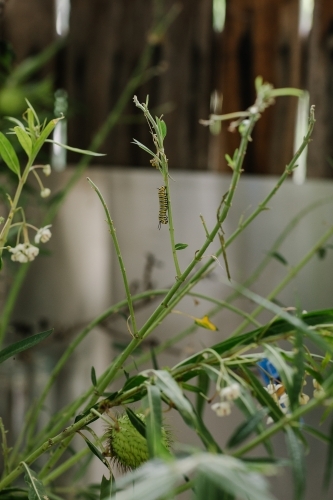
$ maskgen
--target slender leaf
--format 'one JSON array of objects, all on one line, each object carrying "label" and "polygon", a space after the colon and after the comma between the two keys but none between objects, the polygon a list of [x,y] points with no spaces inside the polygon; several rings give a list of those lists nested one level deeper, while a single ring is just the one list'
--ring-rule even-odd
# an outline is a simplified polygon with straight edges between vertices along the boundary
[{"label": "slender leaf", "polygon": [[95,373],[95,369],[92,365],[91,370],[91,378],[92,384],[95,388],[97,384],[96,371]]},{"label": "slender leaf", "polygon": [[51,328],[50,330],[37,334],[31,336],[26,339],[17,342],[0,351],[0,363],[20,352],[21,352],[30,348],[37,344],[49,336],[53,331]]},{"label": "slender leaf", "polygon": [[35,159],[38,153],[45,142],[47,138],[52,132],[60,119],[53,119],[47,124],[40,134],[40,136],[33,142],[32,155],[32,161]]},{"label": "slender leaf", "polygon": [[21,128],[20,126],[15,126],[14,129],[16,135],[22,147],[26,153],[29,159],[32,152],[32,142],[30,137],[26,130]]},{"label": "slender leaf", "polygon": [[38,479],[33,471],[29,468],[25,462],[22,462],[24,468],[26,472],[25,471],[24,479],[28,486],[28,500],[47,500],[48,498],[46,494],[45,488],[42,482]]},{"label": "slender leaf", "polygon": [[156,377],[156,384],[160,389],[175,406],[181,414],[188,425],[192,426],[195,421],[195,414],[192,407],[190,403],[184,396],[180,388],[169,372],[161,370],[153,370]]},{"label": "slender leaf", "polygon": [[258,425],[267,414],[269,410],[266,408],[262,408],[250,418],[243,423],[235,429],[233,433],[230,437],[227,443],[227,447],[231,448],[238,445],[248,438],[251,433],[258,428]]},{"label": "slender leaf", "polygon": [[204,408],[206,403],[206,399],[202,395],[207,395],[209,390],[210,381],[209,377],[205,371],[200,371],[198,379],[198,388],[200,392],[197,396],[196,401],[196,411],[199,416],[202,417]]},{"label": "slender leaf", "polygon": [[133,141],[134,145],[135,144],[152,156],[158,160],[158,158],[156,154],[143,144],[137,140],[135,138]]},{"label": "slender leaf", "polygon": [[156,117],[156,122],[160,133],[163,140],[166,136],[167,132],[167,128],[166,123],[162,120]]},{"label": "slender leaf", "polygon": [[332,420],[329,433],[329,441],[327,449],[327,454],[325,467],[324,476],[324,488],[327,490],[330,484],[333,470],[333,420]]},{"label": "slender leaf", "polygon": [[13,147],[10,142],[5,135],[1,132],[0,133],[0,154],[3,160],[6,164],[15,174],[19,176],[20,174],[20,166],[18,158]]},{"label": "slender leaf", "polygon": [[195,480],[195,485],[193,495],[193,500],[225,500],[225,496],[223,494],[223,490],[213,482],[208,479],[206,475],[199,473]]},{"label": "slender leaf", "polygon": [[294,500],[300,500],[304,497],[306,481],[306,475],[304,459],[304,453],[302,445],[300,441],[291,427],[287,426],[285,429],[286,433],[285,433],[289,455],[290,456],[293,475],[294,485]]},{"label": "slender leaf", "polygon": [[277,260],[284,265],[288,265],[288,263],[286,259],[278,252],[274,251],[276,252],[271,252],[273,253],[269,254]]},{"label": "slender leaf", "polygon": [[72,147],[61,143],[59,143],[50,139],[46,139],[45,142],[49,142],[68,150],[82,154],[93,156],[106,156],[106,154],[94,152],[89,150],[84,150],[77,148]]},{"label": "slender leaf", "polygon": [[295,335],[294,351],[293,364],[293,380],[292,386],[288,388],[288,395],[290,403],[291,408],[294,409],[298,405],[299,399],[299,395],[302,391],[304,381],[305,367],[305,351],[304,346],[303,337],[302,333],[298,330],[296,330]]},{"label": "slender leaf", "polygon": [[129,408],[126,408],[126,412],[131,423],[135,429],[139,432],[142,437],[146,438],[146,424],[140,419],[138,415]]},{"label": "slender leaf", "polygon": [[21,129],[25,130],[24,124],[20,121],[17,119],[13,117],[7,116],[3,117],[7,120],[17,124]]},{"label": "slender leaf", "polygon": [[188,244],[182,243],[178,243],[175,245],[175,249],[178,250],[182,250],[188,247]]},{"label": "slender leaf", "polygon": [[163,457],[170,455],[163,444],[162,423],[161,396],[159,388],[154,385],[148,385],[147,390],[147,394],[143,402],[144,407],[146,411],[146,434],[148,445],[149,454],[150,458]]},{"label": "slender leaf", "polygon": [[82,434],[81,434],[83,437],[87,445],[94,455],[111,471],[111,469],[110,465],[108,461],[105,457],[100,451],[87,437]]},{"label": "slender leaf", "polygon": [[105,478],[105,476],[103,475],[100,487],[100,495],[99,500],[108,500],[111,496],[113,490],[114,480],[113,476],[111,473],[110,479]]},{"label": "slender leaf", "polygon": [[141,375],[135,375],[137,376],[130,377],[125,383],[123,387],[122,391],[125,392],[141,385],[148,379],[148,377]]},{"label": "slender leaf", "polygon": [[160,369],[159,368],[157,358],[155,354],[155,350],[153,346],[151,346],[150,349],[151,359],[153,368],[156,370]]}]

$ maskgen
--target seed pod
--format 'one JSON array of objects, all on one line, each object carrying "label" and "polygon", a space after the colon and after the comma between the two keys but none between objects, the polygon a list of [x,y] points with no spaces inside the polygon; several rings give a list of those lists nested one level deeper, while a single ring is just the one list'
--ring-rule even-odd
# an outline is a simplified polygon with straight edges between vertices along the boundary
[{"label": "seed pod", "polygon": [[[111,461],[116,464],[125,471],[137,468],[149,459],[149,455],[147,441],[137,430],[131,423],[127,414],[126,413],[117,418],[117,425],[109,428],[107,434],[109,442]],[[162,427],[162,440],[165,447],[169,449],[171,440],[169,431]],[[145,415],[142,413],[137,413],[138,418],[145,422]]]}]

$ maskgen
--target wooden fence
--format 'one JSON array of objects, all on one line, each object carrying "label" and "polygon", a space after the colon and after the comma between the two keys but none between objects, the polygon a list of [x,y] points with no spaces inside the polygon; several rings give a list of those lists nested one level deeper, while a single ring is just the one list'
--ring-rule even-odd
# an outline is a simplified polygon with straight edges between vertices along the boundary
[{"label": "wooden fence", "polygon": [[[238,136],[224,131],[216,137],[210,135],[208,129],[199,124],[199,119],[209,117],[212,91],[223,94],[223,113],[247,108],[254,99],[254,78],[259,74],[276,87],[293,86],[310,90],[310,103],[316,105],[316,127],[308,155],[308,176],[332,177],[333,139],[333,5],[332,0],[315,0],[312,31],[303,37],[300,33],[300,0],[227,0],[225,27],[222,33],[214,33],[212,19],[212,0],[71,0],[70,28],[66,45],[43,71],[52,74],[55,87],[68,90],[70,106],[69,142],[78,147],[87,148],[93,136],[107,118],[112,121],[112,129],[100,149],[107,154],[101,161],[108,165],[149,166],[147,155],[130,143],[134,137],[142,142],[150,143],[149,131],[132,103],[131,96],[136,93],[142,101],[149,94],[151,107],[157,114],[164,113],[168,128],[166,146],[171,168],[227,171],[223,154],[232,153],[238,142]],[[260,119],[247,155],[245,169],[248,173],[279,174],[283,169],[293,152],[297,102],[295,98],[283,98]],[[18,62],[39,52],[56,39],[54,0],[6,0],[1,20],[2,38],[12,43]],[[165,34],[153,28],[167,23]]]}]

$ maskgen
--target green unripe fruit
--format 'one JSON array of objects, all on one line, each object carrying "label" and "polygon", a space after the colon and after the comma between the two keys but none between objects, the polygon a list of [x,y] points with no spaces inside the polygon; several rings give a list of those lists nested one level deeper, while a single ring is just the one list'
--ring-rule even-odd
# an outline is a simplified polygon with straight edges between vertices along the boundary
[{"label": "green unripe fruit", "polygon": [[[117,419],[117,425],[108,429],[108,435],[110,447],[111,460],[125,470],[134,469],[141,465],[149,459],[149,455],[147,441],[136,429],[131,423],[127,414],[126,413]],[[170,444],[170,436],[163,426],[162,431],[162,441],[166,448],[169,448]],[[138,418],[145,422],[145,415],[142,413],[136,413]]]}]

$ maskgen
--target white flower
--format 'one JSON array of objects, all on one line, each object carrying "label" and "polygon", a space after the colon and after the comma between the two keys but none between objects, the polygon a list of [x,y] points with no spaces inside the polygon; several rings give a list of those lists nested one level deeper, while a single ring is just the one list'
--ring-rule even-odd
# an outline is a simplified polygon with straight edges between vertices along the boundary
[{"label": "white flower", "polygon": [[25,249],[25,253],[27,256],[29,261],[33,261],[38,254],[39,253],[39,249],[36,247],[30,244],[27,244]]},{"label": "white flower", "polygon": [[51,190],[48,188],[43,188],[40,194],[42,198],[46,198],[51,194]]},{"label": "white flower", "polygon": [[304,393],[301,393],[299,396],[299,403],[300,405],[304,405],[308,403],[309,399],[310,399],[309,396]]},{"label": "white flower", "polygon": [[36,234],[34,240],[36,244],[43,243],[45,243],[49,241],[52,235],[50,229],[51,225],[49,225],[39,229]]},{"label": "white flower", "polygon": [[39,249],[29,243],[27,243],[21,244],[23,243],[19,244],[15,247],[14,248],[10,248],[9,250],[13,255],[11,256],[11,260],[16,262],[25,263],[29,261],[33,261],[38,254],[39,253]]},{"label": "white flower", "polygon": [[45,176],[49,176],[51,173],[51,168],[50,164],[47,164],[43,166],[43,172]]},{"label": "white flower", "polygon": [[230,401],[237,399],[240,395],[240,385],[236,382],[228,386],[223,388],[220,392],[220,397]]},{"label": "white flower", "polygon": [[213,403],[215,404],[211,405],[211,409],[215,412],[217,416],[226,416],[230,414],[231,412],[231,406],[229,402],[222,402],[218,403]]}]

